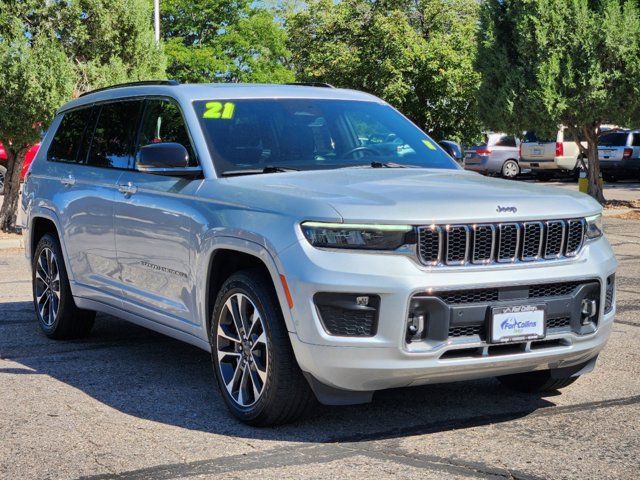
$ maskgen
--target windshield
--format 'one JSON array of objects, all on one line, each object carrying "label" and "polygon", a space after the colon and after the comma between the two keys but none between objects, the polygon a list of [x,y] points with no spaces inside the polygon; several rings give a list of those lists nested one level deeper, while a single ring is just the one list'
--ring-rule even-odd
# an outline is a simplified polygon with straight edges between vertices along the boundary
[{"label": "windshield", "polygon": [[229,175],[243,170],[274,171],[272,167],[300,170],[317,170],[381,164],[385,166],[402,166],[447,169],[458,169],[457,164],[424,133],[389,106],[372,102],[312,99],[248,99],[242,100],[207,101],[194,102],[194,106],[201,123],[218,175]]},{"label": "windshield", "polygon": [[628,133],[624,132],[619,132],[617,133],[608,133],[601,135],[598,141],[599,146],[626,146],[628,137]]}]

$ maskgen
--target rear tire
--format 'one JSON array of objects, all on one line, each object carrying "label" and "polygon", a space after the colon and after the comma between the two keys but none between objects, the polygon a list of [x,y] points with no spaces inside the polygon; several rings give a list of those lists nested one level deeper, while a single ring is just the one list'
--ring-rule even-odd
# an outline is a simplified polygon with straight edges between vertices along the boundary
[{"label": "rear tire", "polygon": [[512,179],[516,178],[520,173],[520,169],[519,165],[517,161],[513,159],[509,159],[503,164],[501,173],[503,178]]},{"label": "rear tire", "polygon": [[314,396],[296,361],[276,294],[270,279],[259,269],[248,269],[234,274],[225,281],[218,294],[211,323],[210,339],[213,366],[217,381],[224,400],[232,414],[244,423],[255,426],[269,426],[288,423],[300,418],[314,402]]},{"label": "rear tire", "polygon": [[507,387],[518,392],[531,393],[537,393],[555,391],[567,387],[576,381],[580,377],[552,378],[550,369],[541,371],[536,371],[497,377],[500,382]]},{"label": "rear tire", "polygon": [[4,195],[4,184],[6,176],[7,168],[2,165],[0,165],[0,195]]},{"label": "rear tire", "polygon": [[35,250],[32,265],[32,282],[34,306],[40,327],[47,337],[54,339],[67,339],[84,337],[89,334],[94,324],[95,312],[80,309],[76,306],[71,292],[63,256],[59,241],[56,237],[50,234],[45,234],[40,240]]}]

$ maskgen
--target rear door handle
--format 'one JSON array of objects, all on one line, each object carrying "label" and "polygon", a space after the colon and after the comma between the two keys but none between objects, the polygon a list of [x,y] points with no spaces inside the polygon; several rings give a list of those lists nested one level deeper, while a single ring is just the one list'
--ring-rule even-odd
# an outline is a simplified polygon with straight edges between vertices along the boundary
[{"label": "rear door handle", "polygon": [[118,191],[126,195],[132,195],[136,193],[137,191],[137,186],[132,183],[133,182],[127,182],[127,184],[122,184],[118,185]]},{"label": "rear door handle", "polygon": [[72,186],[76,184],[76,180],[74,176],[72,175],[68,175],[68,177],[61,178],[61,180],[60,180],[63,185],[68,187]]}]

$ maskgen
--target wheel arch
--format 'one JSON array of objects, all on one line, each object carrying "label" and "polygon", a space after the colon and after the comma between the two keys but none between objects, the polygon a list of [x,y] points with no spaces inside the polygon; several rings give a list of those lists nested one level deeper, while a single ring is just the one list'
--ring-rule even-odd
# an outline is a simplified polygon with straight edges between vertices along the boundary
[{"label": "wheel arch", "polygon": [[70,266],[62,229],[55,213],[47,208],[38,208],[31,211],[29,217],[28,227],[25,237],[25,255],[29,262],[32,262],[37,244],[44,234],[49,233],[56,236],[60,244],[63,255],[63,258],[68,278],[73,285],[74,276]]},{"label": "wheel arch", "polygon": [[247,240],[231,237],[219,238],[216,242],[216,246],[209,251],[205,264],[206,268],[204,272],[205,286],[201,290],[203,296],[202,300],[205,332],[207,339],[209,335],[211,319],[217,296],[223,283],[229,276],[238,271],[251,268],[256,268],[262,271],[271,281],[271,286],[275,291],[288,331],[295,332],[292,318],[286,298],[287,298],[281,278],[282,269],[278,267],[274,258],[263,246]]}]

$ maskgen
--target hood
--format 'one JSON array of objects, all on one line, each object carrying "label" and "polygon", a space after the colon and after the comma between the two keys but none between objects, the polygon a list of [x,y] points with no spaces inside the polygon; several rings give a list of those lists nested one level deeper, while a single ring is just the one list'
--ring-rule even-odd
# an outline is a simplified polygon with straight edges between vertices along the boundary
[{"label": "hood", "polygon": [[224,180],[252,190],[275,193],[309,201],[320,202],[335,209],[345,222],[364,223],[372,222],[421,224],[462,222],[469,223],[580,217],[598,213],[601,209],[600,204],[587,195],[556,187],[548,187],[522,182],[484,177],[476,173],[461,170],[360,168],[266,174],[229,178]]}]

